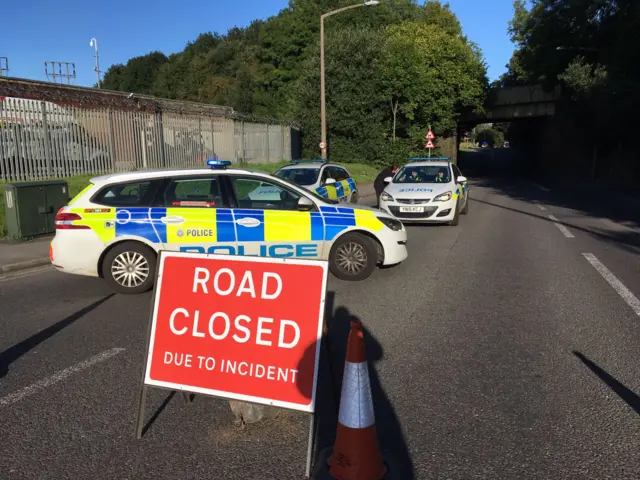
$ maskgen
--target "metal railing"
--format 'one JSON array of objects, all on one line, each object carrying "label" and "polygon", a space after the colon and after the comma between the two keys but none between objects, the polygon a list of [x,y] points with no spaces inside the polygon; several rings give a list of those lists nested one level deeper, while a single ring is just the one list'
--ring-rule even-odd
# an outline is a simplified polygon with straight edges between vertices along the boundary
[{"label": "metal railing", "polygon": [[154,112],[119,108],[89,108],[59,105],[53,102],[12,97],[0,97],[0,181],[23,181],[91,174],[163,168],[176,168],[202,166],[207,158],[214,157],[240,163],[273,163],[291,159],[299,150],[300,137],[296,128],[286,125],[245,120],[236,113],[213,114],[208,112],[205,104],[190,112],[158,109]]}]

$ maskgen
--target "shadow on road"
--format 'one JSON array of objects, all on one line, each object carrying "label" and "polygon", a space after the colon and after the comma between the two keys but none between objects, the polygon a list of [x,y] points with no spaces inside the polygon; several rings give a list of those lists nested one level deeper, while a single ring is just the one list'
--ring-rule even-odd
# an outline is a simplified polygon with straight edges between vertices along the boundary
[{"label": "shadow on road", "polygon": [[535,214],[523,210],[505,206],[482,200],[476,199],[471,196],[470,201],[514,212],[529,216],[547,222],[560,224],[572,229],[592,235],[604,241],[615,243],[625,250],[635,254],[640,253],[640,232],[630,231],[624,231],[613,233],[604,229],[588,228],[582,227],[568,222],[557,220],[552,220],[545,214]]},{"label": "shadow on road", "polygon": [[[588,216],[605,217],[617,223],[623,223],[631,227],[640,227],[640,191],[621,188],[617,182],[606,180],[595,182],[568,177],[564,175],[542,178],[537,174],[526,156],[526,152],[520,152],[515,149],[493,149],[493,151],[460,152],[459,165],[463,173],[473,179],[475,185],[492,189],[499,193],[514,199],[530,203],[541,201],[548,205],[570,209]],[[552,189],[547,192],[533,186],[531,182],[542,183]]]},{"label": "shadow on road", "polygon": [[317,413],[320,418],[316,436],[317,450],[334,445],[338,416],[338,409],[351,320],[362,321],[374,407],[377,433],[382,449],[388,451],[403,469],[399,478],[410,480],[414,478],[413,466],[401,426],[394,408],[385,392],[377,373],[375,363],[383,359],[384,351],[382,346],[366,327],[366,323],[354,316],[344,307],[334,307],[335,292],[328,292],[325,313],[325,341],[321,361],[327,367],[323,378],[321,367],[321,377],[318,384],[317,405]]},{"label": "shadow on road", "polygon": [[32,349],[70,325],[74,323],[88,313],[95,309],[115,295],[116,294],[110,294],[98,300],[58,322],[46,328],[17,344],[0,353],[0,379],[8,374],[9,369],[9,365]]},{"label": "shadow on road", "polygon": [[[177,392],[172,390],[167,396],[162,403],[156,410],[146,423],[142,429],[141,433],[141,437],[144,437],[146,433],[158,418],[171,401]],[[191,400],[196,396],[190,397]]]},{"label": "shadow on road", "polygon": [[640,396],[639,396],[593,362],[578,351],[573,351],[572,353],[603,382],[610,388],[637,413],[640,414]]}]

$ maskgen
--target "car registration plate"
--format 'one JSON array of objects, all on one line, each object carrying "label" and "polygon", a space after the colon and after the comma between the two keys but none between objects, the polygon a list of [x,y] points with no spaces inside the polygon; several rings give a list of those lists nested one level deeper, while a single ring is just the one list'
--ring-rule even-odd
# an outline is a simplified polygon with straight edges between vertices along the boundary
[{"label": "car registration plate", "polygon": [[409,212],[414,213],[424,212],[424,207],[421,207],[414,206],[410,207],[400,207],[400,212],[404,212],[409,213]]}]

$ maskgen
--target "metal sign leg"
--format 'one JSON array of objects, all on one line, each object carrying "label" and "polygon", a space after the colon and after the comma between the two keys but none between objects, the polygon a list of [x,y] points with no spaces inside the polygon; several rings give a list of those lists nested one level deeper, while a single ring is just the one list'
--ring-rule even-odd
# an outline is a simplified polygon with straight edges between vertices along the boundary
[{"label": "metal sign leg", "polygon": [[143,424],[144,420],[147,386],[143,383],[140,394],[138,408],[136,424],[136,439],[140,439],[142,435]]},{"label": "metal sign leg", "polygon": [[315,416],[313,413],[310,415],[309,436],[308,443],[307,458],[305,474],[305,478],[310,478],[311,474],[312,459],[314,442],[315,424]]}]

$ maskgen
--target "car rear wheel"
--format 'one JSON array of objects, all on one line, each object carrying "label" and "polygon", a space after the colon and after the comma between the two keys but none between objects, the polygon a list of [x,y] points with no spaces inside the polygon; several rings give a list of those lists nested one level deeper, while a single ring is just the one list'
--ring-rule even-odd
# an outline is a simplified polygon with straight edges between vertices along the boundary
[{"label": "car rear wheel", "polygon": [[333,275],[342,280],[353,281],[359,281],[368,278],[373,272],[377,264],[378,254],[376,246],[373,240],[364,235],[357,233],[347,233],[338,239],[332,247],[329,257],[329,268]]},{"label": "car rear wheel", "polygon": [[145,292],[153,288],[156,264],[156,254],[152,249],[140,243],[127,241],[118,244],[108,251],[103,260],[102,269],[104,279],[115,292],[126,294],[136,294]]},{"label": "car rear wheel", "polygon": [[350,199],[350,203],[358,204],[358,196],[357,192],[353,192],[351,195]]}]

